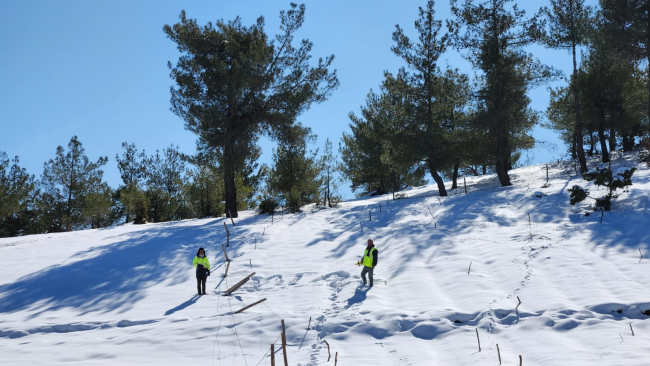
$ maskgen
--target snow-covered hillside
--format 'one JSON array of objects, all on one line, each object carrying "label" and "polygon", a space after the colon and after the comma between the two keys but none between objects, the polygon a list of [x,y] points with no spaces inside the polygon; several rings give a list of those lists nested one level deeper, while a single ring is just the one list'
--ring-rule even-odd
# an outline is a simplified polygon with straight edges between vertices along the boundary
[{"label": "snow-covered hillside", "polygon": [[[438,198],[434,185],[406,191],[408,198],[388,202],[385,196],[343,202],[339,208],[271,216],[244,213],[230,229],[229,274],[222,277],[226,267],[221,245],[225,243],[224,219],[207,219],[5,239],[0,239],[0,365],[108,364],[207,365],[270,365],[269,346],[275,342],[276,365],[283,365],[279,321],[285,319],[289,365],[332,365],[338,351],[338,365],[498,365],[497,344],[504,365],[518,365],[520,354],[525,365],[650,365],[650,304],[650,208],[643,214],[650,190],[650,169],[637,163],[636,154],[618,155],[612,167],[638,165],[630,190],[614,201],[611,213],[584,215],[592,199],[576,206],[569,205],[568,188],[577,183],[598,194],[598,188],[576,177],[572,167],[563,162],[550,165],[550,186],[544,189],[546,166],[535,166],[512,170],[513,187],[500,187],[495,176],[467,178],[467,195],[462,187],[445,198]],[[355,266],[369,238],[373,238],[380,254],[373,289],[360,286],[360,267]],[[209,296],[197,297],[192,260],[199,246],[205,247],[214,270],[208,280]],[[252,279],[229,297],[221,295],[223,291],[254,271]],[[237,315],[232,312],[263,298],[268,300]],[[329,364],[327,344],[332,348]]]}]

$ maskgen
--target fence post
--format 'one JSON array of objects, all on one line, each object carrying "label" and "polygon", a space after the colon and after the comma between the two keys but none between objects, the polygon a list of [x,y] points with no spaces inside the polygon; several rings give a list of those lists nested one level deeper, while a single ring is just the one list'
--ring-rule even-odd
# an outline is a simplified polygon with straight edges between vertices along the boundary
[{"label": "fence post", "polygon": [[228,209],[228,214],[231,219],[231,222],[234,227],[235,225],[233,218],[233,217],[230,211]]},{"label": "fence post", "polygon": [[230,261],[227,255],[227,253],[223,244],[222,243],[222,247],[226,260],[227,261],[229,262]]},{"label": "fence post", "polygon": [[271,366],[275,366],[275,361],[274,348],[274,344],[271,344]]},{"label": "fence post", "polygon": [[282,340],[283,352],[284,362],[285,366],[288,366],[287,354],[286,347],[286,335],[285,328],[284,319],[281,319],[282,333]]},{"label": "fence post", "polygon": [[370,211],[369,209],[369,221],[372,221],[371,209]]},{"label": "fence post", "polygon": [[467,194],[466,179],[467,178],[463,177],[464,181],[464,186],[465,194]]}]

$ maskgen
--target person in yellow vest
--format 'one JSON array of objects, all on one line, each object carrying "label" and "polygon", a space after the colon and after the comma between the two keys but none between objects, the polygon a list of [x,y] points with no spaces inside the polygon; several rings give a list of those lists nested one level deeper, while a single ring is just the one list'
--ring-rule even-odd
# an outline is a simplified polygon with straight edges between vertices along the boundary
[{"label": "person in yellow vest", "polygon": [[209,261],[205,253],[204,248],[199,248],[196,256],[193,261],[193,265],[196,270],[196,274],[198,295],[206,295],[206,284],[207,278],[210,274],[210,266]]},{"label": "person in yellow vest", "polygon": [[367,246],[364,252],[364,255],[362,260],[363,268],[361,274],[363,281],[364,285],[368,284],[367,283],[366,278],[366,274],[368,274],[369,280],[369,287],[373,287],[373,272],[378,262],[378,251],[374,245],[372,239],[368,239]]}]

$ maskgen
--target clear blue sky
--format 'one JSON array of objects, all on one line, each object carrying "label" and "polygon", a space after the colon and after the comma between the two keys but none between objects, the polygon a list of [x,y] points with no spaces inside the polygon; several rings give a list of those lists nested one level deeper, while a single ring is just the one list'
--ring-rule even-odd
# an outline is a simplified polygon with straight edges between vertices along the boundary
[{"label": "clear blue sky", "polygon": [[[73,135],[78,135],[92,161],[103,155],[111,159],[104,168],[106,181],[115,189],[121,182],[114,157],[121,152],[121,142],[127,141],[150,154],[174,143],[185,153],[195,152],[195,136],[184,128],[183,122],[169,110],[169,89],[172,84],[166,64],[177,60],[179,55],[174,43],[162,32],[163,25],[176,23],[182,8],[200,24],[221,19],[230,20],[240,15],[244,24],[252,24],[259,15],[265,16],[267,33],[276,34],[279,23],[279,11],[288,8],[289,1],[212,1],[114,0],[110,1],[64,0],[55,1],[7,0],[0,5],[0,127],[0,150],[20,157],[21,166],[26,167],[30,174],[41,175],[44,162],[54,157],[57,145],[66,145]],[[358,113],[370,88],[377,90],[382,80],[384,69],[395,73],[404,63],[390,51],[395,23],[412,34],[418,6],[426,6],[426,1],[401,0],[323,1],[306,1],[306,22],[298,37],[309,38],[314,44],[313,57],[334,54],[341,85],[327,102],[314,106],[298,119],[317,134],[320,148],[327,137],[337,145],[343,131],[349,131],[348,112]],[[569,53],[536,47],[530,48],[542,61],[570,74],[571,61]],[[472,74],[471,66],[457,52],[450,51],[440,61]],[[548,103],[548,91],[543,87],[531,92],[532,108],[544,111]],[[566,149],[561,145],[558,153],[553,153],[543,149],[534,150],[536,164],[558,159]],[[553,132],[538,127],[534,133],[536,139],[559,143]],[[530,14],[549,2],[521,0],[518,4]],[[436,1],[437,18],[450,18],[449,1]],[[274,143],[264,140],[262,162],[270,163]],[[350,188],[343,187],[342,193],[351,198]],[[588,4],[595,5],[597,0],[587,0]]]}]

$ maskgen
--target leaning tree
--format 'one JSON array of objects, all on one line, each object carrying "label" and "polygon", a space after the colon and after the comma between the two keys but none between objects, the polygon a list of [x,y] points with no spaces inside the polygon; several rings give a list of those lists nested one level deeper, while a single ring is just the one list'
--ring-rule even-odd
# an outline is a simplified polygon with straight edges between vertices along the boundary
[{"label": "leaning tree", "polygon": [[198,135],[198,145],[214,154],[223,169],[226,207],[226,215],[237,218],[237,196],[235,178],[241,171],[260,134],[265,133],[273,138],[293,124],[297,116],[310,107],[311,103],[324,101],[339,84],[335,71],[329,71],[334,55],[319,59],[316,67],[310,64],[312,43],[305,38],[295,45],[295,34],[303,24],[305,16],[305,6],[291,3],[290,10],[280,12],[280,33],[272,40],[264,30],[264,17],[259,17],[256,23],[249,27],[243,26],[240,18],[226,22],[222,20],[202,26],[192,19],[187,19],[185,12],[181,11],[179,23],[163,26],[168,37],[176,43],[182,55],[175,66],[169,63],[170,75],[177,85],[171,87],[171,110],[184,120],[186,128]]}]

